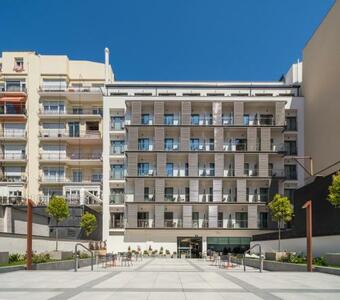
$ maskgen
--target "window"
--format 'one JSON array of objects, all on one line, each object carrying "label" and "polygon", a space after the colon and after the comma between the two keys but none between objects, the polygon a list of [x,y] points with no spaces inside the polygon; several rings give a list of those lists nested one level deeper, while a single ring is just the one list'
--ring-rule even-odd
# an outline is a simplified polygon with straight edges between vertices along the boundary
[{"label": "window", "polygon": [[244,175],[247,176],[249,175],[249,170],[250,172],[249,167],[249,163],[244,163]]},{"label": "window", "polygon": [[284,143],[285,147],[285,151],[287,155],[297,155],[297,145],[296,141],[285,141]]},{"label": "window", "polygon": [[289,199],[291,202],[292,204],[294,200],[294,195],[295,189],[284,189],[284,196],[289,198]]},{"label": "window", "polygon": [[197,138],[192,138],[190,141],[190,149],[193,151],[195,151],[199,150],[199,139]]},{"label": "window", "polygon": [[149,138],[141,138],[139,139],[138,140],[138,150],[143,151],[148,151],[149,149]]},{"label": "window", "polygon": [[43,105],[44,113],[49,114],[60,114],[64,113],[64,103],[62,102],[45,102]]},{"label": "window", "polygon": [[111,117],[111,129],[114,130],[120,130],[124,129],[124,117],[116,116],[115,117]]},{"label": "window", "polygon": [[82,172],[81,170],[73,170],[72,175],[72,181],[75,182],[82,182],[83,179]]},{"label": "window", "polygon": [[237,139],[239,138],[235,139],[236,151],[246,151],[247,145],[247,140],[245,139]]},{"label": "window", "polygon": [[165,151],[170,151],[174,149],[174,142],[173,138],[167,138],[163,141],[165,141],[164,143],[165,145],[164,144]]},{"label": "window", "polygon": [[267,188],[260,188],[260,201],[263,202],[268,202],[269,200],[269,189]]},{"label": "window", "polygon": [[296,165],[286,165],[284,166],[285,170],[285,175],[286,179],[291,180],[297,180],[297,170]]},{"label": "window", "polygon": [[7,80],[6,83],[6,90],[9,91],[21,91],[23,87],[21,86],[25,84],[23,84],[18,80]]},{"label": "window", "polygon": [[291,131],[296,131],[297,129],[297,117],[295,116],[291,116],[293,117],[286,117],[286,130]]},{"label": "window", "polygon": [[194,228],[198,228],[199,226],[199,212],[192,212],[192,223],[194,224],[192,224]]},{"label": "window", "polygon": [[142,114],[141,117],[141,123],[144,125],[149,125],[150,119],[150,114]]},{"label": "window", "polygon": [[166,176],[174,176],[174,174],[173,163],[167,163],[166,166]]},{"label": "window", "polygon": [[86,122],[86,131],[99,131],[99,122]]},{"label": "window", "polygon": [[44,178],[44,179],[52,181],[56,181],[63,180],[64,178],[64,169],[61,169],[52,167],[50,168],[46,168],[43,170]]},{"label": "window", "polygon": [[80,127],[79,122],[70,122],[68,123],[69,129],[69,136],[72,137],[79,137],[80,135]]},{"label": "window", "polygon": [[150,196],[149,198],[150,195],[150,192],[149,187],[144,187],[144,201],[149,201],[150,200]]},{"label": "window", "polygon": [[23,71],[24,69],[24,62],[23,58],[19,57],[17,57],[16,59],[15,57],[14,67],[14,71]]},{"label": "window", "polygon": [[67,84],[65,80],[61,80],[55,79],[57,80],[51,79],[44,79],[43,82],[42,86],[43,90],[48,91],[65,91],[67,87]]},{"label": "window", "polygon": [[83,108],[81,107],[73,107],[72,109],[72,113],[76,115],[82,115],[83,113]]},{"label": "window", "polygon": [[243,119],[243,124],[245,125],[249,125],[249,123],[250,119],[249,114],[244,114]]},{"label": "window", "polygon": [[273,119],[273,115],[271,114],[261,114],[260,117],[260,125],[273,125],[274,123]]},{"label": "window", "polygon": [[124,141],[122,140],[113,140],[115,141],[111,141],[111,154],[122,154],[124,151]]},{"label": "window", "polygon": [[149,174],[149,163],[138,163],[138,176],[148,176]]},{"label": "window", "polygon": [[247,228],[248,226],[248,213],[244,212],[236,212],[235,215],[235,227],[238,228]]},{"label": "window", "polygon": [[120,164],[118,165],[111,165],[111,179],[123,179],[124,175],[124,166]]},{"label": "window", "polygon": [[172,114],[165,114],[164,117],[164,124],[167,125],[173,125],[174,123],[174,115]]},{"label": "window", "polygon": [[174,199],[174,194],[173,196],[174,192],[173,187],[165,187],[164,191],[164,195],[165,201],[173,201]]},{"label": "window", "polygon": [[194,125],[199,125],[199,114],[192,114],[191,117],[191,124]]},{"label": "window", "polygon": [[268,213],[266,212],[260,212],[259,215],[259,221],[258,219],[259,223],[258,226],[260,229],[267,228],[268,226]]}]

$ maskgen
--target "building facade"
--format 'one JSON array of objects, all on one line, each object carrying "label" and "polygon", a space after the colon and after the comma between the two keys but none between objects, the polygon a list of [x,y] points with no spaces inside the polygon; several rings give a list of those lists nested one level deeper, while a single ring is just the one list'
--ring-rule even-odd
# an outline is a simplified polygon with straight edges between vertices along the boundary
[{"label": "building facade", "polygon": [[45,203],[53,195],[63,195],[70,203],[79,204],[101,202],[102,186],[102,118],[103,88],[105,83],[113,81],[113,74],[110,67],[102,63],[69,60],[67,56],[61,55],[40,55],[35,52],[3,52],[0,61],[0,200],[2,204],[17,202],[30,197],[37,203]]},{"label": "building facade", "polygon": [[108,242],[109,250],[126,251],[127,247],[147,249],[162,247],[178,254],[190,252],[192,256],[198,256],[207,249],[240,251],[248,246],[252,235],[274,229],[266,205],[275,193],[287,194],[291,197],[293,190],[302,185],[304,180],[303,170],[293,158],[304,153],[303,142],[304,117],[303,110],[303,98],[300,93],[300,84],[296,72],[301,66],[289,70],[285,81],[256,83],[158,82],[115,82],[107,86],[104,98],[103,152],[103,236]]}]

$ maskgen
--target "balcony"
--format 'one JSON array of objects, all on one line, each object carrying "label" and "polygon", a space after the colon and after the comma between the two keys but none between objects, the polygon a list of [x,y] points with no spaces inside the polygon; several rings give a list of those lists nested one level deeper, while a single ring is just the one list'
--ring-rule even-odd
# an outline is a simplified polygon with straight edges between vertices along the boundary
[{"label": "balcony", "polygon": [[110,180],[124,180],[125,176],[125,172],[123,171],[119,172],[112,172],[110,175]]},{"label": "balcony", "polygon": [[15,140],[22,139],[26,139],[26,133],[25,129],[5,129],[1,131],[0,132],[0,138],[11,139]]},{"label": "balcony", "polygon": [[24,153],[8,153],[4,152],[6,153],[0,153],[0,160],[9,161],[25,161],[26,159],[26,154]]},{"label": "balcony", "polygon": [[167,126],[177,126],[181,124],[180,117],[179,115],[165,115],[164,118],[164,125]]},{"label": "balcony", "polygon": [[137,227],[140,228],[149,228],[151,224],[148,219],[138,219],[137,222]]},{"label": "balcony", "polygon": [[71,178],[67,177],[46,176],[40,176],[39,180],[40,180],[41,183],[46,184],[65,184],[69,183],[74,184],[94,184],[98,185],[102,184],[102,175],[100,174],[94,174],[91,176],[80,176]]},{"label": "balcony", "polygon": [[223,126],[234,125],[234,118],[231,116],[222,116],[222,124]]},{"label": "balcony", "polygon": [[215,168],[203,168],[199,167],[199,176],[205,177],[214,176],[215,176]]},{"label": "balcony", "polygon": [[164,151],[179,151],[180,149],[180,143],[177,141],[169,141],[164,143]]},{"label": "balcony", "polygon": [[91,165],[101,163],[102,156],[101,153],[67,153],[63,152],[57,153],[50,153],[46,152],[40,154],[40,159],[43,161],[49,162],[54,161],[62,161],[69,164],[80,164]]},{"label": "balcony", "polygon": [[247,151],[247,143],[245,142],[243,143],[225,143],[223,149],[224,147],[224,151],[240,152],[244,152]]},{"label": "balcony", "polygon": [[110,222],[110,229],[123,229],[124,227],[124,221],[122,220],[115,220],[114,222]]},{"label": "balcony", "polygon": [[183,226],[182,220],[178,219],[177,220],[171,219],[165,219],[164,222],[164,227],[167,228],[182,228]]},{"label": "balcony", "polygon": [[87,86],[79,87],[68,87],[63,84],[58,85],[44,85],[40,86],[39,91],[38,90],[40,96],[47,96],[56,97],[60,96],[65,97],[71,101],[98,101],[102,95],[102,91],[100,87],[85,87]]},{"label": "balcony", "polygon": [[27,179],[25,175],[7,175],[1,176],[0,174],[0,182],[3,183],[24,183],[28,180]]},{"label": "balcony", "polygon": [[261,117],[262,116],[258,117],[254,116],[253,117],[249,117],[245,115],[243,121],[243,125],[246,126],[275,126],[275,120],[273,116]]},{"label": "balcony", "polygon": [[39,114],[41,119],[42,118],[48,119],[59,118],[66,119],[74,117],[79,118],[94,119],[98,119],[102,118],[103,114],[102,109],[96,108],[92,109],[86,109],[66,110],[50,110],[40,109]]},{"label": "balcony", "polygon": [[98,130],[87,130],[76,132],[69,131],[65,130],[54,130],[42,129],[44,130],[40,130],[40,135],[42,139],[51,140],[55,140],[53,139],[60,140],[58,139],[74,140],[78,139],[91,140],[100,140],[101,138],[101,132]]},{"label": "balcony", "polygon": [[191,125],[196,126],[209,126],[213,124],[213,120],[212,116],[209,116],[201,117],[197,115],[192,115],[191,118]]},{"label": "balcony", "polygon": [[190,150],[193,151],[214,151],[214,144],[213,142],[203,143],[199,143],[191,142],[190,145]]},{"label": "balcony", "polygon": [[111,205],[112,204],[124,204],[124,200],[125,196],[124,194],[111,194],[109,200]]},{"label": "balcony", "polygon": [[244,228],[248,228],[248,220],[235,220],[235,223],[233,224],[233,228],[237,229]]},{"label": "balcony", "polygon": [[8,83],[6,87],[2,86],[0,88],[0,95],[4,95],[8,94],[12,95],[13,94],[18,94],[23,95],[21,94],[26,94],[27,92],[26,86],[24,82],[19,83],[19,81],[18,84],[9,85]]}]

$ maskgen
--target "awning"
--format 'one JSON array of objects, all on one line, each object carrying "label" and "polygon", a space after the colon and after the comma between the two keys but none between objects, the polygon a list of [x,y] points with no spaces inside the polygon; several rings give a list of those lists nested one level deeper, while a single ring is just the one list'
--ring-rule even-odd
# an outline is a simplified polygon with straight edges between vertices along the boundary
[{"label": "awning", "polygon": [[24,97],[1,97],[0,100],[0,102],[7,102],[16,103],[25,102],[26,98]]}]

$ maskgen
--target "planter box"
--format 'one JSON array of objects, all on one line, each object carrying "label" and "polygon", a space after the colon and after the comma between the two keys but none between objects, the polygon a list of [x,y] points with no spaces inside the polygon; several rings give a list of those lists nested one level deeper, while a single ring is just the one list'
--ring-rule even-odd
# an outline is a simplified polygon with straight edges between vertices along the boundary
[{"label": "planter box", "polygon": [[326,253],[325,258],[327,264],[336,266],[340,266],[340,253]]},{"label": "planter box", "polygon": [[278,261],[282,258],[287,256],[287,252],[266,252],[265,255],[265,260],[274,261]]},{"label": "planter box", "polygon": [[9,261],[9,252],[0,252],[0,263],[8,263]]},{"label": "planter box", "polygon": [[23,270],[25,270],[25,265],[19,265],[17,266],[8,266],[0,267],[0,273],[4,273],[16,271]]},{"label": "planter box", "polygon": [[49,254],[51,259],[56,260],[64,260],[69,259],[73,257],[73,252],[71,251],[52,251],[47,254]]},{"label": "planter box", "polygon": [[[51,262],[37,264],[33,264],[32,269],[35,270],[70,270],[74,269],[74,259],[70,259],[70,260]],[[80,259],[78,264],[79,268],[89,266],[91,265],[91,258],[86,258],[88,259]]]}]

